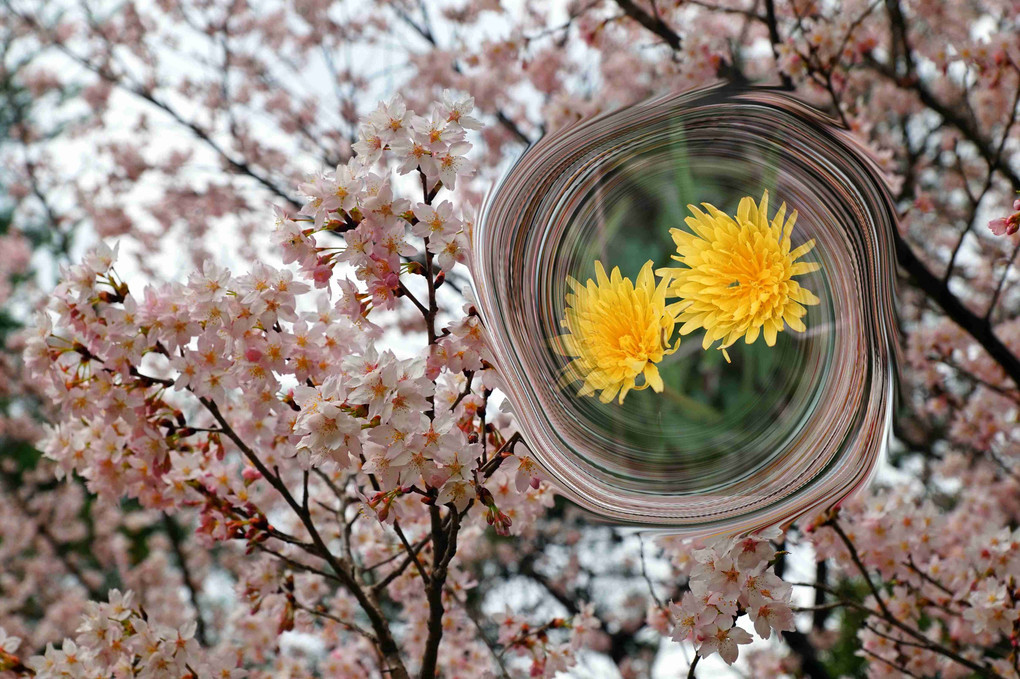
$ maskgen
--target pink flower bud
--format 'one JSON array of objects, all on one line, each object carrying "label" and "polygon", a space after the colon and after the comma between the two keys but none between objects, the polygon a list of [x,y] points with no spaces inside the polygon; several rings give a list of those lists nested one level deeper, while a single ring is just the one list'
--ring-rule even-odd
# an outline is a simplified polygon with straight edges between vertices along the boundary
[{"label": "pink flower bud", "polygon": [[245,358],[250,362],[258,362],[262,358],[263,354],[260,350],[254,347],[248,347],[245,351]]},{"label": "pink flower bud", "polygon": [[333,271],[331,266],[320,264],[315,267],[313,271],[313,278],[316,288],[323,288],[327,286],[332,276]]},{"label": "pink flower bud", "polygon": [[988,226],[992,233],[997,236],[1005,235],[1008,227],[1006,218],[997,218],[989,222]]},{"label": "pink flower bud", "polygon": [[1020,198],[1017,199],[1013,201],[1013,209],[1016,210],[1020,211]]},{"label": "pink flower bud", "polygon": [[242,472],[242,477],[244,482],[246,486],[261,478],[260,472],[256,469],[252,467],[245,467]]},{"label": "pink flower bud", "polygon": [[540,484],[540,479],[537,477],[532,477],[530,481],[530,484],[532,488],[536,490],[539,488]]}]

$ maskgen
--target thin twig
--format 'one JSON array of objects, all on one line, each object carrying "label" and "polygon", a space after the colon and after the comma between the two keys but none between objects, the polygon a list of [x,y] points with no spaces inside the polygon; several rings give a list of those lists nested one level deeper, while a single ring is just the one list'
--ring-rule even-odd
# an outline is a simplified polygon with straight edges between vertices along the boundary
[{"label": "thin twig", "polygon": [[696,651],[688,671],[687,679],[695,679],[695,669],[701,657]]},{"label": "thin twig", "polygon": [[198,598],[198,586],[192,576],[181,542],[183,531],[176,521],[168,514],[163,512],[163,521],[165,530],[182,574],[182,579],[188,592],[190,601],[195,611],[196,627],[196,637],[202,646],[209,646],[206,626]]}]

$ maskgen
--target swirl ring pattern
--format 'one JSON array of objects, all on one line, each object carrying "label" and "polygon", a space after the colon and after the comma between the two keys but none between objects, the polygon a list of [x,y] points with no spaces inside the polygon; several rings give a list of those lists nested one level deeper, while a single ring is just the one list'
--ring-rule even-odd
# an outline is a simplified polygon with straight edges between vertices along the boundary
[{"label": "swirl ring pattern", "polygon": [[[474,234],[473,278],[478,307],[491,337],[492,353],[505,380],[504,389],[532,451],[550,478],[579,505],[615,523],[658,527],[689,535],[755,530],[838,502],[868,480],[888,441],[896,357],[893,306],[895,210],[881,174],[862,147],[818,111],[774,90],[714,88],[654,99],[593,118],[546,137],[525,152],[490,193]],[[822,267],[801,280],[821,301],[807,312],[805,333],[782,332],[775,346],[733,344],[733,364],[722,361],[717,351],[702,349],[699,334],[684,336],[679,350],[661,364],[666,392],[633,391],[622,405],[582,396],[562,379],[566,360],[557,349],[568,275],[582,281],[593,277],[595,259],[633,278],[646,259],[657,267],[675,265],[668,227],[682,227],[687,204],[712,203],[731,215],[742,195],[759,196],[768,189],[774,212],[781,202],[800,212],[793,243],[816,240],[812,256]]]}]

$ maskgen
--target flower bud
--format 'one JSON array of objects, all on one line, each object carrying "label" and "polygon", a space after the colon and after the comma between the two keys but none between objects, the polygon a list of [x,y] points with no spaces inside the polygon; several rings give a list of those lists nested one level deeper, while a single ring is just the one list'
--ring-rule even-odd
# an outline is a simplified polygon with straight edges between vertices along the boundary
[{"label": "flower bud", "polygon": [[480,502],[485,506],[490,508],[495,507],[495,501],[492,494],[485,486],[477,485],[476,492]]},{"label": "flower bud", "polygon": [[323,288],[328,284],[332,276],[333,271],[332,267],[324,264],[320,264],[315,267],[313,271],[313,279],[317,288]]}]

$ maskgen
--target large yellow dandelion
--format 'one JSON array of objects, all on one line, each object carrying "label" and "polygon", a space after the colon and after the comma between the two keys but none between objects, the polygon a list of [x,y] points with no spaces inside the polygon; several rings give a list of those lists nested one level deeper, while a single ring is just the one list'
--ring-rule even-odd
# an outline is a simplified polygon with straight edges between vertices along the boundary
[{"label": "large yellow dandelion", "polygon": [[[563,383],[583,382],[577,394],[587,396],[600,392],[599,400],[607,404],[618,395],[620,404],[631,390],[641,390],[649,387],[660,393],[664,386],[656,364],[677,347],[669,348],[669,342],[675,327],[676,317],[667,310],[665,279],[656,285],[651,260],[644,265],[634,283],[621,275],[617,266],[608,278],[601,262],[595,261],[596,281],[589,279],[585,286],[570,276],[567,280],[572,291],[566,294],[567,309],[561,325],[568,333],[559,337],[562,355],[575,358],[564,369]],[[639,377],[643,378],[642,384],[636,384]]]},{"label": "large yellow dandelion", "polygon": [[814,248],[814,239],[791,250],[791,233],[797,217],[795,210],[785,222],[786,204],[782,204],[772,221],[768,221],[768,191],[757,206],[751,197],[741,198],[735,220],[708,203],[703,203],[707,213],[692,205],[688,207],[693,215],[684,221],[692,230],[670,229],[678,253],[672,257],[685,267],[660,269],[657,273],[669,281],[669,295],[681,300],[669,306],[682,324],[679,334],[686,335],[700,328],[705,328],[703,347],[707,349],[715,342],[724,350],[742,337],[748,345],[763,335],[768,346],[773,346],[785,324],[797,332],[804,332],[805,305],[819,304],[818,298],[792,278],[820,269],[818,263],[796,261]]}]

